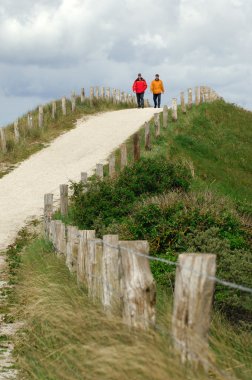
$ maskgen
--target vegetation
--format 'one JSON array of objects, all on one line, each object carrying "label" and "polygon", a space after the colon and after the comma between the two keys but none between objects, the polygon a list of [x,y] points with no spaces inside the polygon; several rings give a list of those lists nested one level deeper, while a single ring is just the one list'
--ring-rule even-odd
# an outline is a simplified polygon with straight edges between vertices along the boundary
[{"label": "vegetation", "polygon": [[[0,178],[7,173],[18,163],[27,158],[34,153],[44,148],[48,143],[61,134],[73,128],[77,120],[84,116],[95,113],[132,107],[132,105],[121,103],[115,104],[111,101],[108,101],[104,99],[94,99],[91,105],[88,98],[82,104],[79,97],[76,100],[76,108],[73,113],[71,109],[71,102],[68,100],[66,104],[67,110],[67,114],[65,117],[62,113],[61,106],[61,101],[57,101],[57,109],[55,119],[52,119],[52,104],[48,104],[43,107],[44,111],[44,115],[43,128],[39,128],[38,123],[38,107],[34,110],[30,112],[19,119],[19,125],[20,139],[19,144],[15,143],[14,134],[14,126],[10,125],[5,128],[7,149],[7,153],[3,153],[0,148]],[[33,128],[28,128],[27,123],[28,114],[33,118]]]},{"label": "vegetation", "polygon": [[162,332],[156,331],[147,332],[136,330],[130,330],[115,316],[110,318],[102,312],[100,308],[90,301],[85,290],[78,287],[74,276],[70,274],[63,261],[53,253],[51,246],[43,240],[34,240],[23,252],[21,269],[18,274],[19,285],[16,289],[19,307],[16,312],[16,317],[27,322],[17,339],[16,348],[17,363],[22,379],[37,380],[63,380],[92,379],[115,380],[119,379],[154,380],[175,380],[198,379],[202,380],[211,378],[221,380],[232,378],[236,379],[247,380],[251,379],[252,370],[251,361],[251,337],[242,331],[236,332],[224,321],[218,315],[214,316],[211,328],[210,342],[213,352],[209,357],[210,365],[209,372],[205,373],[200,369],[196,370],[187,365],[182,366],[179,358],[173,348],[170,333],[171,316],[169,296],[163,293],[158,295],[158,324]]}]

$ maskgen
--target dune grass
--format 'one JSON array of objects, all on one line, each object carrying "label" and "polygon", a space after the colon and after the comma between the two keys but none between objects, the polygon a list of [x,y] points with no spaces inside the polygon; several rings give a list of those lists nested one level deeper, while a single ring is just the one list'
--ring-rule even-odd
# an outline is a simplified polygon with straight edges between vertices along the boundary
[{"label": "dune grass", "polygon": [[52,251],[51,246],[42,239],[32,240],[23,253],[21,266],[18,272],[18,285],[15,298],[18,305],[15,317],[26,321],[26,325],[17,338],[15,352],[19,371],[22,379],[37,380],[94,380],[116,380],[121,379],[148,380],[231,379],[250,380],[252,373],[252,365],[251,336],[243,332],[236,331],[218,316],[214,314],[211,329],[210,340],[211,352],[202,354],[207,356],[211,366],[206,374],[202,369],[195,369],[188,365],[182,365],[178,356],[173,347],[170,333],[171,329],[171,301],[168,295],[159,290],[158,295],[158,323],[161,331],[153,330],[146,332],[138,330],[131,330],[124,326],[119,318],[106,316],[100,306],[93,303],[88,299],[86,289],[77,287],[76,278],[69,273],[62,259],[57,257]]}]

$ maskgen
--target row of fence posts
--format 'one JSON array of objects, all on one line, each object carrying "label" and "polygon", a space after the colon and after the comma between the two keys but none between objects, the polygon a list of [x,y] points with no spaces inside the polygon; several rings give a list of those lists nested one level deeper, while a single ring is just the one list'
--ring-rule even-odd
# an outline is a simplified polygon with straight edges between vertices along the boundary
[{"label": "row of fence posts", "polygon": [[[79,98],[82,104],[88,99],[91,106],[94,104],[95,99],[106,100],[104,101],[112,102],[115,104],[122,103],[120,102],[129,104],[133,106],[136,104],[136,98],[131,94],[115,89],[101,87],[91,87],[90,90],[89,97],[86,97],[84,88],[81,89],[80,96],[77,96],[75,92],[72,92],[70,100],[71,104],[71,111],[75,113],[76,107],[76,102]],[[44,127],[44,107],[39,105],[38,109],[37,119],[36,123],[40,129]],[[0,128],[1,151],[6,154],[7,150],[6,135],[5,128]],[[13,129],[14,139],[15,143],[19,142],[21,136],[19,126],[20,123],[18,119],[14,122]],[[34,117],[30,112],[27,115],[27,130],[34,129],[35,123]],[[67,98],[62,96],[61,103],[61,111],[63,116],[67,116]],[[56,119],[57,111],[57,102],[52,100],[51,107],[51,116],[54,121]],[[148,101],[145,106],[149,106]]]},{"label": "row of fence posts", "polygon": [[[131,327],[143,329],[156,328],[156,287],[149,263],[149,245],[147,241],[120,241],[118,235],[106,235],[101,239],[96,238],[95,230],[79,230],[76,226],[65,225],[62,221],[52,220],[53,212],[53,194],[46,194],[44,198],[44,217],[45,235],[52,243],[57,253],[65,257],[66,264],[70,271],[76,274],[78,284],[86,287],[91,298],[100,303],[108,314],[119,314],[124,322]],[[214,287],[214,278],[216,270],[216,254],[191,254],[180,254],[177,263],[171,333],[175,347],[180,354],[183,362],[188,360],[197,365],[200,364],[207,368],[208,334]],[[68,207],[69,197],[67,184],[61,184],[60,189],[60,213],[65,217],[68,213]],[[140,138],[138,132],[133,135],[133,152],[134,162],[140,159]],[[127,144],[123,143],[120,149],[120,169],[123,170],[128,164]],[[108,161],[109,177],[113,179],[116,175],[115,155],[111,154]],[[145,122],[145,150],[151,150],[150,131],[150,122]],[[156,113],[154,117],[155,137],[160,136],[160,113]],[[100,162],[96,167],[95,174],[99,179],[104,179],[104,167]],[[163,107],[163,128],[168,128],[168,106]],[[172,120],[177,121],[177,101],[173,98],[172,109]],[[81,172],[81,179],[83,186],[87,185],[88,177],[87,172]],[[188,96],[188,104],[183,106],[190,110],[191,98]],[[202,101],[206,101],[203,96]],[[209,101],[214,100],[209,97]]]}]

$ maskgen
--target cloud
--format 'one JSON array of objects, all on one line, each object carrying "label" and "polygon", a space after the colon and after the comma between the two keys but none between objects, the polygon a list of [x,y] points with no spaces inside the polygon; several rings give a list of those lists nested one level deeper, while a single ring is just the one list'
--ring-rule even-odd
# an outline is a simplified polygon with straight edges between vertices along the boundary
[{"label": "cloud", "polygon": [[[251,50],[252,38],[251,24],[252,4],[250,0],[178,0],[137,0],[104,0],[98,3],[91,0],[23,0],[19,3],[15,0],[1,0],[0,9],[0,90],[7,104],[8,98],[13,105],[18,98],[23,105],[21,98],[47,100],[65,95],[74,89],[92,85],[108,85],[130,90],[132,82],[139,70],[149,82],[158,71],[166,83],[167,93],[163,99],[166,103],[182,89],[199,84],[209,84],[230,100],[252,108],[252,97],[249,90],[252,84],[251,70],[252,54]],[[0,122],[9,120],[2,109],[0,116]]]}]

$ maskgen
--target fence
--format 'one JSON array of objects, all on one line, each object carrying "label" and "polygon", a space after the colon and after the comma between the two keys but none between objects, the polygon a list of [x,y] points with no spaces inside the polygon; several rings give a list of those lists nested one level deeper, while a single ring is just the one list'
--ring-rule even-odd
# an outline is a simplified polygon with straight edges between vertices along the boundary
[{"label": "fence", "polygon": [[[45,234],[52,243],[58,255],[63,255],[67,266],[71,272],[76,274],[78,283],[86,286],[89,296],[100,303],[108,314],[119,314],[124,322],[131,327],[146,329],[156,327],[156,286],[149,265],[150,260],[155,260],[177,266],[172,323],[172,334],[175,348],[180,352],[182,361],[188,360],[207,366],[201,351],[207,352],[207,335],[210,323],[210,314],[214,289],[216,266],[216,256],[212,254],[181,254],[177,263],[149,256],[149,245],[147,241],[120,241],[118,235],[106,235],[101,239],[96,238],[94,230],[79,230],[74,226],[65,225],[62,221],[52,220],[53,212],[53,194],[46,194],[44,200],[44,218]],[[213,101],[219,96],[209,88],[197,87],[195,91],[195,104],[199,105],[203,101]],[[68,185],[60,185],[60,210],[62,215],[68,215]],[[133,157],[135,161],[139,160],[141,154],[138,131],[133,137]],[[120,150],[120,165],[122,170],[128,163],[127,145],[123,143]],[[192,90],[189,88],[187,107],[185,104],[184,93],[181,93],[181,108],[183,113],[192,107]],[[145,122],[145,150],[149,150],[151,145],[150,138],[150,124]],[[109,175],[112,179],[116,175],[115,164],[115,156],[113,153],[109,158]],[[154,115],[155,138],[159,138],[161,126],[159,113]],[[177,122],[177,98],[172,100],[172,120]],[[168,107],[164,105],[162,127],[168,128]],[[96,174],[99,178],[104,179],[103,164],[96,164]],[[80,177],[83,184],[87,184],[87,173],[83,172]]]},{"label": "fence", "polygon": [[[12,140],[12,144],[16,144],[20,143],[21,136],[26,134],[27,132],[34,133],[35,128],[41,130],[45,127],[46,121],[52,123],[61,115],[66,116],[68,112],[74,113],[76,110],[76,105],[79,101],[80,104],[86,102],[91,106],[93,106],[97,100],[102,100],[106,102],[111,102],[114,104],[122,103],[134,106],[136,103],[136,99],[132,94],[128,94],[119,90],[101,87],[91,87],[90,90],[89,97],[86,97],[84,88],[81,89],[80,97],[73,91],[69,100],[65,96],[59,101],[53,101],[49,104],[44,106],[39,106],[35,112],[29,112],[25,118],[26,119],[24,123],[22,121],[22,127],[19,119],[14,122],[14,124],[5,128],[0,128],[0,149],[3,154],[7,153],[8,149],[8,140]],[[47,113],[49,108],[49,114]]]}]

